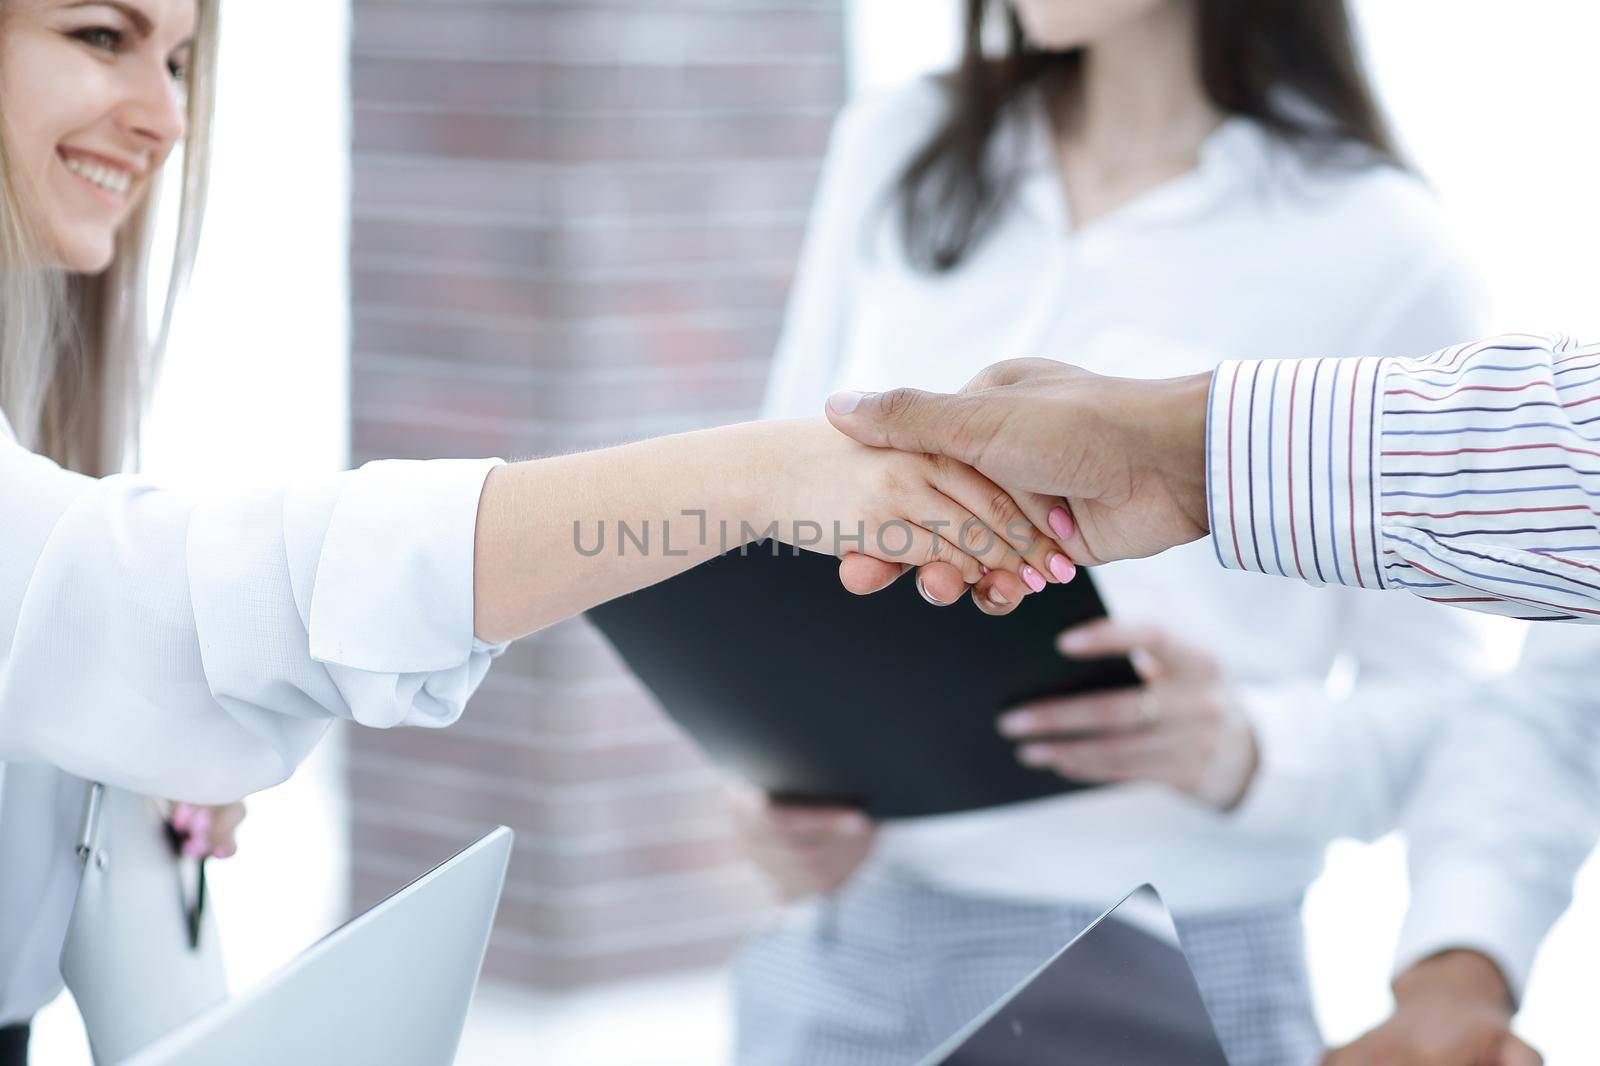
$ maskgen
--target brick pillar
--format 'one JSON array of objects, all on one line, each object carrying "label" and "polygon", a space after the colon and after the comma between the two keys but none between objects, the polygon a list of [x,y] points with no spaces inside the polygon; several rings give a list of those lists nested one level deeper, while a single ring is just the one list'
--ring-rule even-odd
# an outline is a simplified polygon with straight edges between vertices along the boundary
[{"label": "brick pillar", "polygon": [[[735,420],[752,414],[766,372],[831,117],[843,99],[841,0],[594,0],[499,2],[355,0],[353,29],[352,442],[356,461],[382,456],[534,456]],[[350,762],[356,904],[368,904],[496,821],[515,827],[518,843],[487,969],[492,975],[552,986],[721,960],[762,904],[752,873],[735,858],[711,773],[584,623],[573,621],[521,642],[501,660],[460,724],[447,731],[352,731]]]}]

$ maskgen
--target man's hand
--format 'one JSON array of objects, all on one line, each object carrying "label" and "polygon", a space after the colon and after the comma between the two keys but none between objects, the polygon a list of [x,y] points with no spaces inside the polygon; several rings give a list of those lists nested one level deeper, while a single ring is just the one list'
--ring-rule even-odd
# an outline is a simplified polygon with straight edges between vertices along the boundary
[{"label": "man's hand", "polygon": [[[1007,490],[1063,497],[1070,505],[1071,536],[1064,545],[1075,562],[1092,565],[1116,559],[1147,556],[1203,536],[1207,531],[1205,430],[1210,376],[1154,381],[1103,377],[1050,360],[1007,361],[987,368],[955,396],[901,389],[877,394],[839,393],[829,399],[828,416],[835,426],[862,443],[905,451],[941,454],[970,465]],[[852,584],[871,584],[864,576]]]},{"label": "man's hand", "polygon": [[1396,1008],[1389,1020],[1350,1044],[1329,1053],[1322,1066],[1540,1066],[1541,1055],[1509,1031],[1514,1012],[1509,991],[1498,968],[1487,957],[1470,950],[1447,951],[1421,961],[1397,979],[1394,986]]}]

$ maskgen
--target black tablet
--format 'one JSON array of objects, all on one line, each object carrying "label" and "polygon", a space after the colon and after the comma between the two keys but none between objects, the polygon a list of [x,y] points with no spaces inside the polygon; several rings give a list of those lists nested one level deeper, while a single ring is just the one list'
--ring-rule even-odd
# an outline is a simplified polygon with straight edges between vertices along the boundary
[{"label": "black tablet", "polygon": [[837,559],[769,541],[728,553],[673,578],[595,608],[587,614],[672,717],[718,762],[776,796],[800,802],[836,802],[857,805],[876,818],[910,817],[961,811],[1046,797],[1082,786],[1018,763],[1014,744],[998,734],[995,723],[1002,710],[1039,697],[1135,685],[1138,679],[1126,659],[1075,661],[1060,657],[1053,644],[1060,630],[1106,613],[1088,573],[1027,598],[1005,618],[985,615],[968,600],[939,609],[922,600],[909,575],[878,595],[856,597],[839,585]]}]

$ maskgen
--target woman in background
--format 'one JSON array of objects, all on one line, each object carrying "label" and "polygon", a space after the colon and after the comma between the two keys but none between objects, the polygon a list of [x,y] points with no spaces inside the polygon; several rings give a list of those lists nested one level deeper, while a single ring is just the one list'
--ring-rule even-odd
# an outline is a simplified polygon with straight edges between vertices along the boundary
[{"label": "woman in background", "polygon": [[[143,315],[155,196],[166,158],[185,137],[178,244],[167,321],[193,253],[204,196],[214,80],[217,0],[0,0],[0,1064],[23,1060],[28,1017],[61,989],[58,961],[78,875],[74,847],[86,779],[196,804],[223,803],[283,780],[336,717],[374,726],[451,724],[505,642],[682,569],[767,531],[791,542],[802,523],[868,533],[864,549],[889,562],[950,561],[975,583],[984,567],[1016,596],[1042,585],[1063,557],[1041,534],[1057,501],[1012,498],[960,464],[863,448],[816,418],[724,428],[579,455],[506,465],[494,460],[372,463],[358,471],[276,488],[192,498],[122,473],[133,450],[161,343],[152,345]],[[592,550],[596,524],[677,521],[673,551]],[[218,817],[184,806],[175,816],[195,849],[229,850],[235,807]],[[961,551],[922,522],[962,526],[978,518],[998,533]],[[264,300],[264,313],[294,313]]]},{"label": "woman in background", "polygon": [[[1336,351],[1360,356],[1428,351],[1482,333],[1482,300],[1421,182],[1401,164],[1361,72],[1344,3],[1244,0],[967,0],[965,55],[955,73],[852,105],[836,125],[768,395],[769,416],[815,411],[832,391],[908,387],[955,392],[985,365],[1016,356],[1057,355],[1101,373],[1152,378],[1195,374],[1231,357]],[[1440,710],[1428,697],[1438,678],[1479,667],[1485,645],[1477,622],[1417,603],[1234,579],[1200,542],[1159,557],[1095,570],[1111,619],[1065,635],[1065,655],[1129,654],[1147,683],[1139,690],[1034,706],[1002,720],[1024,763],[1106,787],[1013,807],[871,827],[856,811],[785,808],[741,792],[735,810],[753,854],[788,898],[812,896],[748,945],[737,970],[738,1062],[870,1066],[915,1061],[976,1015],[1135,885],[1151,881],[1171,905],[1206,1001],[1234,1066],[1308,1064],[1323,1053],[1308,983],[1299,905],[1330,840],[1389,832]],[[1401,962],[1481,942],[1461,912],[1429,915],[1430,932],[1408,931]],[[1345,388],[1336,360],[1304,364],[1304,388]],[[1328,565],[1326,546],[1304,543],[1304,568]],[[1336,663],[1354,676],[1343,693],[1327,687]],[[988,29],[1005,30],[1004,50],[984,55]]]}]

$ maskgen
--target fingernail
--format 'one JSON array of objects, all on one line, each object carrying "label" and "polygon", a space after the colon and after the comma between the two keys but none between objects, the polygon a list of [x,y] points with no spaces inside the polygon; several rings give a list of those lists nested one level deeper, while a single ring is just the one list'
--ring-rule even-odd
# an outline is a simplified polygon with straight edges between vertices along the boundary
[{"label": "fingernail", "polygon": [[1025,746],[1019,750],[1019,760],[1028,766],[1039,766],[1045,764],[1048,760],[1047,750],[1041,747]]},{"label": "fingernail", "polygon": [[914,582],[919,593],[925,601],[934,606],[942,607],[948,604],[935,598],[929,593],[923,583],[922,575],[919,571]]},{"label": "fingernail", "polygon": [[841,391],[833,394],[829,397],[827,403],[829,408],[837,414],[848,415],[854,411],[866,394],[858,391]]},{"label": "fingernail", "polygon": [[987,596],[991,603],[1001,607],[1008,606],[1010,602],[999,590],[997,587],[992,587],[987,591]]},{"label": "fingernail", "polygon": [[980,565],[981,574],[986,575],[990,572],[990,568],[986,566]]},{"label": "fingernail", "polygon": [[870,825],[869,821],[862,813],[852,813],[841,816],[840,827],[843,832],[854,835],[858,835],[867,831]]},{"label": "fingernail", "polygon": [[189,804],[180,802],[174,806],[171,819],[172,828],[182,831],[187,829],[193,814],[193,809]]},{"label": "fingernail", "polygon": [[202,835],[192,835],[184,841],[182,849],[183,855],[191,857],[205,857],[210,850],[209,841]]},{"label": "fingernail", "polygon": [[1020,575],[1027,586],[1035,593],[1043,591],[1047,583],[1043,576],[1031,566],[1026,565],[1022,567]]},{"label": "fingernail", "polygon": [[1046,561],[1051,572],[1060,582],[1065,583],[1072,581],[1076,574],[1076,567],[1063,555],[1059,553],[1051,553]]},{"label": "fingernail", "polygon": [[1053,532],[1063,540],[1071,539],[1074,532],[1074,525],[1070,515],[1064,507],[1057,507],[1049,513],[1048,522]]},{"label": "fingernail", "polygon": [[1070,653],[1083,650],[1085,646],[1085,639],[1083,634],[1075,630],[1070,630],[1058,636],[1057,643],[1058,649],[1063,652]]},{"label": "fingernail", "polygon": [[235,852],[237,848],[231,847],[219,846],[212,850],[210,857],[220,859],[225,859],[231,857]]},{"label": "fingernail", "polygon": [[195,810],[189,822],[187,829],[191,834],[203,836],[208,832],[212,821],[212,813],[210,809],[202,807]]},{"label": "fingernail", "polygon": [[1031,716],[1025,711],[1004,715],[999,721],[999,730],[1003,736],[1014,737],[1028,733],[1031,725]]}]

